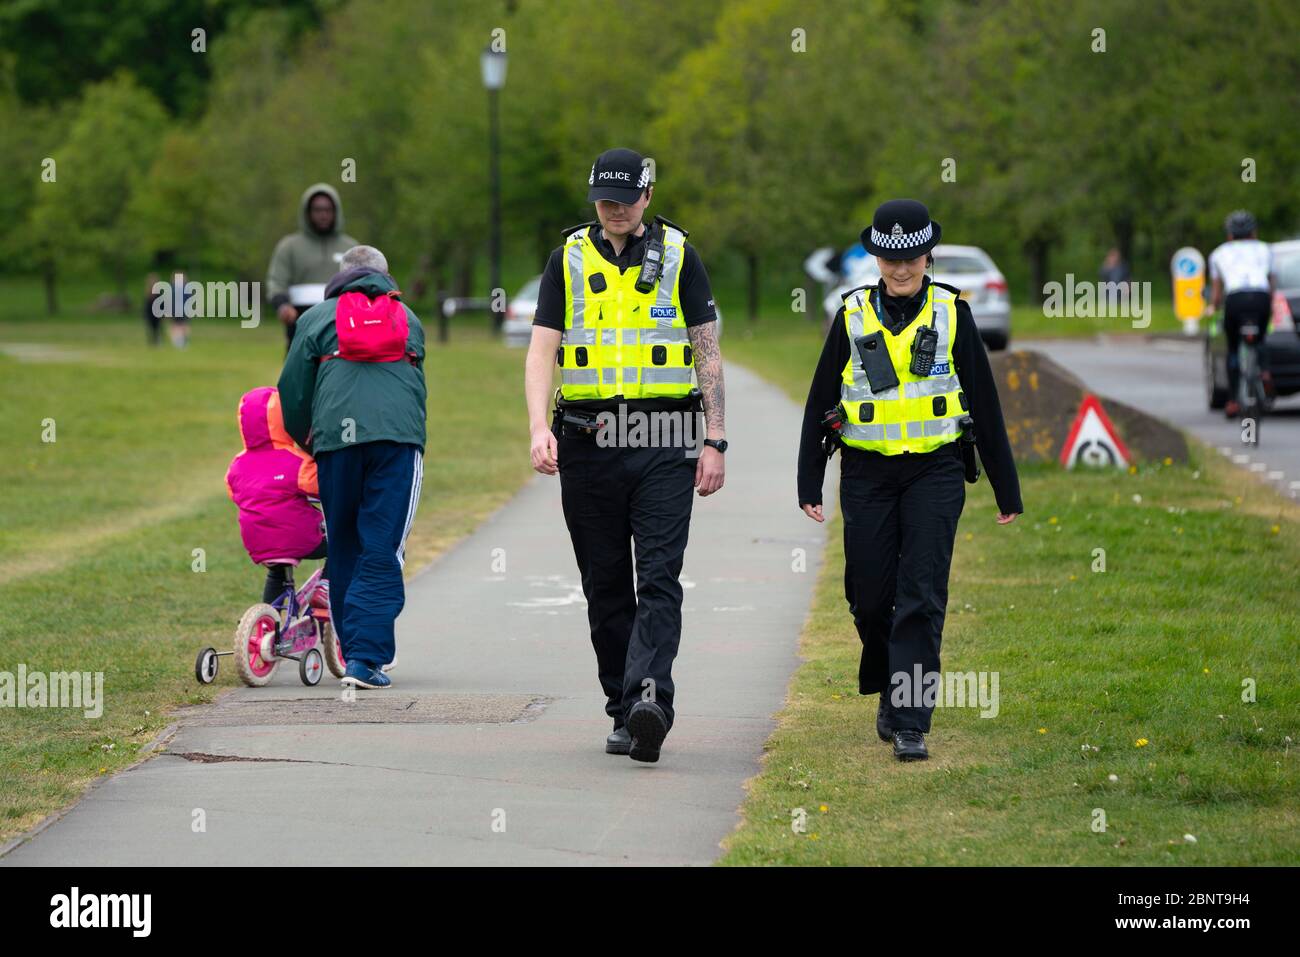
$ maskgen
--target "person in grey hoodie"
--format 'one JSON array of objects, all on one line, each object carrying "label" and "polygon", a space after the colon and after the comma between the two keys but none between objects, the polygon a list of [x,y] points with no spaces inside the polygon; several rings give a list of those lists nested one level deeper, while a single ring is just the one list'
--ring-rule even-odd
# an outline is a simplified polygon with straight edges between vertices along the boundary
[{"label": "person in grey hoodie", "polygon": [[268,268],[266,287],[268,300],[286,329],[286,352],[293,339],[299,314],[320,300],[319,289],[315,295],[307,287],[324,285],[334,277],[345,252],[359,243],[344,232],[343,210],[337,191],[327,183],[316,183],[306,189],[300,201],[298,231],[285,236],[277,243]]}]

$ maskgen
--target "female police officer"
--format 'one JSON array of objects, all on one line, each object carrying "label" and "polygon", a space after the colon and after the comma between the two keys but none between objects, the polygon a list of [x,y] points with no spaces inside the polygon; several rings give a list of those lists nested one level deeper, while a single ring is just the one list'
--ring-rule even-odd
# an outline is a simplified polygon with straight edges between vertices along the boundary
[{"label": "female police officer", "polygon": [[838,410],[840,425],[830,441],[842,449],[840,500],[844,520],[845,592],[863,647],[859,671],[860,694],[881,693],[876,731],[901,761],[928,758],[924,736],[930,729],[935,689],[940,688],[939,657],[955,531],[965,499],[963,460],[959,444],[963,431],[973,432],[997,499],[999,524],[1008,524],[1022,511],[1018,479],[988,358],[969,308],[957,289],[933,281],[924,273],[941,232],[924,205],[914,200],[892,200],[879,207],[861,242],[878,259],[882,281],[848,292],[829,332],[807,399],[799,454],[799,504],[817,522],[824,521],[821,490],[827,457],[821,444],[827,410]]}]

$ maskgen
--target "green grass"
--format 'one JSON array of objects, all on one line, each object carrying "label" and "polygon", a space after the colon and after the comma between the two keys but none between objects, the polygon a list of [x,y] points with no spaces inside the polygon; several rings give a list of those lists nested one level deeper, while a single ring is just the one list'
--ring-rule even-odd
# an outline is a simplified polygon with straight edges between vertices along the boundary
[{"label": "green grass", "polygon": [[[21,309],[11,303],[0,326],[0,480],[7,506],[0,513],[0,671],[103,671],[107,704],[100,719],[54,708],[0,710],[0,841],[74,799],[96,775],[120,770],[169,722],[167,712],[176,705],[204,701],[235,681],[232,667],[208,690],[197,685],[192,674],[194,654],[206,643],[225,649],[241,611],[260,596],[262,573],[245,554],[224,485],[225,469],[240,447],[234,414],[243,391],[276,381],[283,350],[278,323],[244,331],[232,320],[196,320],[190,349],[147,348],[142,321],[94,316],[85,311],[93,287],[64,297],[69,311],[52,320],[13,318]],[[408,547],[408,574],[467,532],[515,491],[531,473],[521,392],[523,352],[507,350],[481,332],[486,323],[461,323],[445,348],[431,341],[427,365],[429,438],[422,501]],[[42,301],[27,282],[0,284],[34,312]],[[43,421],[53,419],[56,442],[42,442]],[[193,571],[194,549],[205,550],[206,571]]]},{"label": "green grass", "polygon": [[[1026,514],[1010,526],[998,527],[988,482],[972,486],[958,531],[944,639],[943,670],[999,673],[1000,712],[990,719],[973,709],[936,709],[927,764],[899,765],[874,734],[875,698],[857,695],[858,640],[843,597],[842,525],[832,522],[825,563],[801,640],[802,657],[759,775],[751,782],[740,829],[728,839],[722,864],[920,864],[1223,865],[1300,863],[1299,688],[1295,659],[1300,613],[1293,584],[1300,557],[1300,510],[1198,444],[1189,466],[1144,465],[1131,474],[1065,473],[1047,464],[1022,469]],[[723,350],[802,397],[817,349],[795,336],[762,332],[749,339],[732,335]],[[805,833],[794,833],[791,814],[800,807],[808,813]],[[1257,702],[1242,702],[1244,680],[1256,682]],[[1104,834],[1090,829],[1098,807],[1107,815]],[[1092,570],[1096,548],[1106,549],[1105,572]]]}]

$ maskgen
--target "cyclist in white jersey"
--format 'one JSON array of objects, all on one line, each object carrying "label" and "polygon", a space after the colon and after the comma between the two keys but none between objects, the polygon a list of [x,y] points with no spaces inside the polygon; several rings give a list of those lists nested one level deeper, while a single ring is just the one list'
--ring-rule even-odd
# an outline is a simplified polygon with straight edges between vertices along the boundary
[{"label": "cyclist in white jersey", "polygon": [[1222,305],[1227,346],[1228,399],[1224,413],[1231,419],[1241,413],[1237,398],[1240,373],[1238,359],[1241,325],[1252,321],[1260,330],[1260,359],[1265,389],[1272,394],[1271,376],[1266,367],[1267,355],[1263,345],[1271,316],[1272,291],[1274,287],[1272,254],[1269,245],[1257,238],[1255,217],[1245,210],[1236,210],[1226,218],[1225,227],[1228,239],[1210,254],[1208,266],[1212,288],[1205,315],[1213,315]]}]

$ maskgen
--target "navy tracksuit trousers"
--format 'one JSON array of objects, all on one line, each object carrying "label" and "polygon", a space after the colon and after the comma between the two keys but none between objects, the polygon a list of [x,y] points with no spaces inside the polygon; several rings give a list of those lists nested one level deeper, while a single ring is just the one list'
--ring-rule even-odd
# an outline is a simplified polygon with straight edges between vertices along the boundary
[{"label": "navy tracksuit trousers", "polygon": [[395,654],[394,622],[404,605],[404,548],[419,501],[423,467],[422,450],[416,445],[378,440],[316,455],[320,495],[327,531],[331,622],[339,639],[345,661],[361,661],[377,668],[393,661]]}]

